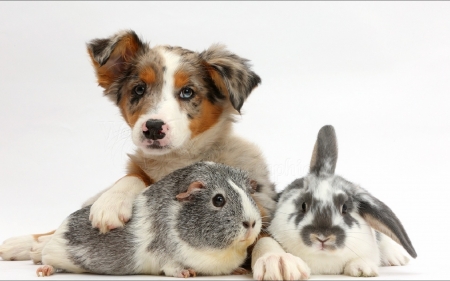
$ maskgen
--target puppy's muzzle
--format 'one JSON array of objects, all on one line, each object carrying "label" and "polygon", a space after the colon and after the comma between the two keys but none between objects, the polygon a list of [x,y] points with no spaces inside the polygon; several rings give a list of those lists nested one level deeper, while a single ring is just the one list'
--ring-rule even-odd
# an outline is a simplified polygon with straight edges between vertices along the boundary
[{"label": "puppy's muzzle", "polygon": [[142,128],[144,136],[148,139],[155,140],[163,139],[166,135],[163,131],[163,125],[165,124],[162,120],[158,119],[149,119],[144,123]]}]

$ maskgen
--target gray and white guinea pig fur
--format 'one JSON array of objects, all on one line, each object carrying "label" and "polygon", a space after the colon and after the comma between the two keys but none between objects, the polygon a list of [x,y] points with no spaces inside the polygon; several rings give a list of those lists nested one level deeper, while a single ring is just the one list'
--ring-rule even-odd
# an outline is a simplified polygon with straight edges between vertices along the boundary
[{"label": "gray and white guinea pig fur", "polygon": [[57,230],[42,252],[42,265],[37,271],[38,276],[47,276],[56,272],[88,273],[115,275],[143,274],[188,277],[199,275],[220,275],[233,273],[243,263],[247,255],[247,248],[254,242],[260,231],[262,222],[257,206],[251,197],[252,182],[244,171],[221,164],[210,162],[199,162],[175,171],[142,192],[133,203],[133,217],[123,228],[113,230],[103,235],[93,228],[89,220],[89,206],[79,210],[70,215]]},{"label": "gray and white guinea pig fur", "polygon": [[[378,276],[378,265],[382,265],[383,259],[380,255],[380,241],[389,237],[400,244],[414,259],[417,255],[403,226],[391,209],[364,189],[357,185],[335,174],[335,169],[338,155],[336,135],[333,127],[328,125],[320,128],[310,164],[310,170],[308,175],[293,182],[282,191],[274,217],[268,229],[270,233],[282,246],[286,251],[301,258],[309,267],[312,274],[344,274],[352,276]],[[403,251],[400,246],[393,242],[389,245],[394,246]]]}]

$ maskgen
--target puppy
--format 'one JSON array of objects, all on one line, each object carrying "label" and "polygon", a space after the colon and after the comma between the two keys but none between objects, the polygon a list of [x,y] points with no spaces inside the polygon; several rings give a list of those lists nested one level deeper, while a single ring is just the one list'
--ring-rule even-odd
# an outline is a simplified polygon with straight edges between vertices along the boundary
[{"label": "puppy", "polygon": [[[264,225],[268,223],[275,208],[276,193],[270,180],[267,166],[260,150],[253,144],[233,134],[232,125],[235,115],[239,113],[244,102],[252,91],[261,81],[260,77],[251,70],[248,61],[230,52],[223,45],[214,45],[200,53],[178,47],[166,46],[156,46],[152,48],[141,40],[132,30],[120,32],[108,38],[93,40],[86,45],[100,86],[104,89],[104,94],[117,105],[124,119],[131,129],[131,138],[137,149],[129,158],[126,175],[110,187],[87,201],[83,206],[91,205],[89,218],[93,227],[104,233],[112,229],[123,227],[126,222],[131,218],[133,201],[142,190],[174,171],[199,161],[211,161],[221,163],[247,171],[255,186],[256,192],[252,195],[259,209]],[[5,260],[22,260],[32,258],[35,263],[41,262],[41,249],[51,238],[52,232],[41,235],[30,235],[9,239],[0,247],[1,257]]]}]

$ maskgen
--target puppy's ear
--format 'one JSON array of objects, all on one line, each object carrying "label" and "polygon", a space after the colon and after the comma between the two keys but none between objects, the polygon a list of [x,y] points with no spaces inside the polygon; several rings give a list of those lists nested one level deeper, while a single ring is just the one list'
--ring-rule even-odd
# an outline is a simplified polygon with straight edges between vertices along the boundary
[{"label": "puppy's ear", "polygon": [[131,60],[135,57],[138,52],[143,46],[142,42],[133,30],[120,32],[106,39],[95,39],[87,44],[87,49],[90,56],[96,72],[99,85],[106,89],[115,81],[122,76]]},{"label": "puppy's ear", "polygon": [[330,125],[326,125],[321,128],[319,132],[314,148],[310,164],[310,173],[316,174],[317,176],[322,175],[333,175],[335,171],[338,153],[337,140],[334,128]]},{"label": "puppy's ear", "polygon": [[250,69],[249,61],[234,54],[225,49],[225,46],[221,45],[214,45],[202,52],[200,56],[205,62],[208,70],[215,84],[222,94],[229,98],[234,108],[239,112],[244,102],[251,92],[261,81],[260,77]]}]

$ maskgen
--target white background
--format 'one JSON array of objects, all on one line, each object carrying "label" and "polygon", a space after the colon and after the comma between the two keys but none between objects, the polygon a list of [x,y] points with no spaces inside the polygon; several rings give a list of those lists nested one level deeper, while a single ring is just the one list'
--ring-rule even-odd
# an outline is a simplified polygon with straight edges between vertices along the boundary
[{"label": "white background", "polygon": [[[279,191],[296,178],[306,174],[316,135],[321,126],[331,123],[336,129],[340,151],[336,172],[350,180],[360,184],[392,208],[404,224],[419,256],[406,267],[382,268],[379,278],[404,279],[448,278],[448,223],[450,136],[450,2],[400,2],[165,2],[0,2],[0,242],[11,236],[52,231],[85,200],[124,175],[126,156],[133,148],[127,127],[113,103],[103,97],[85,48],[85,43],[94,38],[105,38],[122,29],[133,29],[153,46],[160,44],[178,45],[199,52],[218,42],[226,44],[231,51],[252,61],[254,71],[262,77],[262,84],[251,94],[235,127],[237,133],[255,142],[264,152],[274,181]],[[29,262],[0,262],[0,278],[33,278],[35,267]],[[73,275],[59,275],[55,278],[81,278]]]}]

